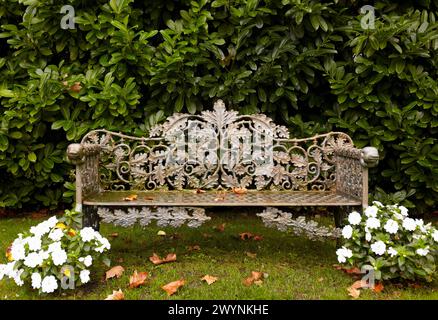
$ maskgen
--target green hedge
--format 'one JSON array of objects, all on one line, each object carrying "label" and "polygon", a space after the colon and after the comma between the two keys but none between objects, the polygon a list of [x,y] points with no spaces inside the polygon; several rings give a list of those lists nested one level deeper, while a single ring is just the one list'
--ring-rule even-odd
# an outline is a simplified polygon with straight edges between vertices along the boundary
[{"label": "green hedge", "polygon": [[[133,1],[129,0],[0,0],[0,207],[16,207],[39,204],[52,207],[72,199],[72,168],[65,160],[65,150],[68,142],[77,141],[89,130],[102,127],[138,135],[146,134],[150,127],[176,111],[193,113],[209,107],[218,97],[244,113],[263,112],[289,127],[297,137],[335,129],[349,132],[359,147],[371,145],[378,147],[383,157],[379,167],[370,173],[372,190],[378,198],[414,206],[420,211],[436,206],[438,191],[438,112],[437,58],[438,38],[436,16],[438,1],[378,1],[374,3],[376,19],[374,29],[364,29],[360,23],[366,19],[359,9],[368,3],[360,1],[258,0]],[[76,11],[76,29],[60,28],[62,5],[72,5]]]}]

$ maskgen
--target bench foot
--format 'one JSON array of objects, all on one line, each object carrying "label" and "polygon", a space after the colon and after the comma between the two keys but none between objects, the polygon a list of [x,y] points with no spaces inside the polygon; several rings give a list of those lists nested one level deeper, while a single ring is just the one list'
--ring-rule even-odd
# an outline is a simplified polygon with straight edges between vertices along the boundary
[{"label": "bench foot", "polygon": [[156,220],[158,226],[163,227],[168,226],[175,227],[179,227],[186,223],[190,227],[195,228],[201,226],[206,221],[210,220],[211,218],[205,215],[205,209],[196,207],[148,207],[143,207],[116,208],[106,207],[100,207],[96,210],[98,215],[102,220],[102,222],[109,223],[124,227],[129,227],[139,222],[141,226],[147,226],[152,220]]},{"label": "bench foot", "polygon": [[97,212],[98,210],[96,207],[92,206],[84,206],[83,209],[83,215],[82,226],[83,228],[88,227],[92,227],[95,231],[99,231],[100,225],[100,218]]}]

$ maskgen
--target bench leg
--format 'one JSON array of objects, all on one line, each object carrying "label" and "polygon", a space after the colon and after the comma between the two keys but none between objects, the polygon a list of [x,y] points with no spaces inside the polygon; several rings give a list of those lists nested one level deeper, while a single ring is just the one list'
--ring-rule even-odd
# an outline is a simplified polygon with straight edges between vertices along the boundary
[{"label": "bench leg", "polygon": [[84,206],[83,209],[83,217],[82,226],[83,228],[88,227],[90,227],[97,231],[99,231],[100,223],[100,218],[98,214],[97,213],[97,207],[91,206]]},{"label": "bench leg", "polygon": [[336,228],[341,228],[343,227],[345,223],[345,219],[347,216],[349,207],[336,207],[334,210],[334,221]]}]

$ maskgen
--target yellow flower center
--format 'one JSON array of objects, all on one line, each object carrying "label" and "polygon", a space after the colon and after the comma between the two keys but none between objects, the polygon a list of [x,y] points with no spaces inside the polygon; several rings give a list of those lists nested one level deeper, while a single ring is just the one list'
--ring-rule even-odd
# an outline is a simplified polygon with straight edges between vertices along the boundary
[{"label": "yellow flower center", "polygon": [[67,226],[63,223],[61,222],[56,224],[56,228],[62,229],[62,230],[67,228]]}]

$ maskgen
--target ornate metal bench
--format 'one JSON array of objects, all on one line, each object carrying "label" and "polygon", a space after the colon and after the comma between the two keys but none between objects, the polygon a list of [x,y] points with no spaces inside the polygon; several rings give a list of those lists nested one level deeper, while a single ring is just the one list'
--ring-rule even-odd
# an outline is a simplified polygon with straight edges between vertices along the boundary
[{"label": "ornate metal bench", "polygon": [[[307,206],[355,207],[359,208],[368,206],[368,168],[378,163],[378,151],[374,148],[355,149],[351,137],[341,132],[333,132],[304,139],[291,139],[286,127],[276,125],[266,115],[240,115],[235,111],[227,111],[223,102],[218,99],[212,111],[203,111],[201,115],[175,114],[164,123],[151,129],[149,137],[133,137],[105,130],[90,131],[79,144],[70,144],[67,151],[68,159],[76,165],[76,210],[84,211],[84,225],[99,228],[99,220],[127,227],[137,222],[144,226],[155,220],[161,225],[179,226],[185,222],[194,228],[209,219],[202,208],[218,206],[241,206],[284,207]],[[260,215],[269,223],[282,222],[281,212],[275,209]],[[341,210],[335,211],[335,222],[339,227]]]}]

